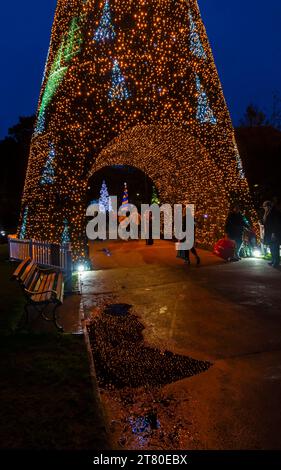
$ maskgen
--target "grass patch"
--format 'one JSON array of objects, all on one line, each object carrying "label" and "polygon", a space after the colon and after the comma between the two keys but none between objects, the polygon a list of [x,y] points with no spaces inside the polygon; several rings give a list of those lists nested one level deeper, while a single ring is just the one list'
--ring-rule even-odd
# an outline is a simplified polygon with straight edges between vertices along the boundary
[{"label": "grass patch", "polygon": [[17,334],[1,337],[0,352],[0,370],[2,382],[0,390],[0,445],[2,449],[37,449],[60,450],[103,449],[107,447],[105,432],[102,425],[103,421],[100,411],[92,391],[87,358],[83,338],[59,334]]},{"label": "grass patch", "polygon": [[0,373],[1,377],[0,398],[0,449],[53,450],[77,450],[88,449],[95,450],[108,448],[106,432],[97,396],[93,393],[86,350],[83,337],[56,333],[37,334],[31,331],[17,331],[17,325],[23,313],[25,299],[17,283],[9,279],[17,265],[8,261],[7,246],[0,245]]},{"label": "grass patch", "polygon": [[8,249],[7,245],[0,245],[0,317],[0,334],[9,334],[15,331],[19,321],[24,312],[25,299],[17,283],[10,280],[12,274],[16,268],[17,264],[13,263],[8,260]]}]

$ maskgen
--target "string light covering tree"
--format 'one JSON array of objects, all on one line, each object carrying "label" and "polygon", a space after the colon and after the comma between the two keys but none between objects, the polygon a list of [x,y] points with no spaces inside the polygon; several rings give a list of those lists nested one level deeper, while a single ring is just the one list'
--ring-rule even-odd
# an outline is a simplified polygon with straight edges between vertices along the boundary
[{"label": "string light covering tree", "polygon": [[[209,246],[223,231],[224,222],[231,201],[238,200],[251,209],[248,186],[244,176],[234,137],[234,132],[208,40],[196,0],[84,0],[58,0],[45,75],[39,101],[36,129],[33,136],[22,204],[20,228],[25,209],[28,205],[27,233],[30,237],[53,242],[60,242],[64,219],[68,219],[75,258],[85,257],[85,212],[89,176],[98,169],[110,165],[133,165],[142,170],[153,180],[162,203],[188,202],[196,204],[197,220],[197,238]],[[39,184],[50,151],[49,142],[53,143],[56,153],[54,182],[50,185]],[[203,217],[208,214],[208,221]]]}]

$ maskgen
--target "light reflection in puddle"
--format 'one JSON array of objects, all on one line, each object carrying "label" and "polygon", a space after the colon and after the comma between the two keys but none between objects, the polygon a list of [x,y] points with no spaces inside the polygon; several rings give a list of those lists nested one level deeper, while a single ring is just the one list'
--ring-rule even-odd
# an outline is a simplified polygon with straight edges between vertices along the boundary
[{"label": "light reflection in puddle", "polygon": [[130,424],[133,434],[136,435],[139,446],[145,446],[148,442],[148,441],[153,431],[160,428],[160,422],[157,418],[157,416],[155,413],[151,413],[145,416],[131,417],[128,420]]}]

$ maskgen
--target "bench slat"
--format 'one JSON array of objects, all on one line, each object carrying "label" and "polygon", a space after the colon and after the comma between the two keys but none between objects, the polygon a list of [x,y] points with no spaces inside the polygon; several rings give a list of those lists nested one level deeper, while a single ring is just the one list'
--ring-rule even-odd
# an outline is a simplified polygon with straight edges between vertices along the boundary
[{"label": "bench slat", "polygon": [[46,275],[47,276],[42,276],[44,277],[37,282],[39,282],[37,288],[38,289],[35,289],[36,294],[31,297],[34,302],[39,302],[41,297],[41,294],[45,289],[46,291],[45,287],[47,282],[48,276]]},{"label": "bench slat", "polygon": [[33,264],[33,265],[29,271],[29,272],[25,278],[23,282],[24,287],[29,290],[30,290],[30,284],[31,284],[35,274],[36,274],[37,268],[36,264]]},{"label": "bench slat", "polygon": [[52,292],[44,293],[42,292],[47,291],[49,291],[53,289],[56,275],[57,274],[53,273],[45,276],[44,284],[40,285],[38,292],[39,298],[38,296],[37,301],[41,302],[45,302],[51,299],[52,295]]},{"label": "bench slat", "polygon": [[34,288],[33,289],[29,289],[34,291],[37,292],[39,288],[41,283],[43,282],[44,277],[45,276],[40,273],[39,277],[36,283]]},{"label": "bench slat", "polygon": [[17,279],[20,275],[21,273],[24,269],[30,263],[31,259],[32,258],[27,258],[21,262],[12,275],[12,279],[13,278]]},{"label": "bench slat", "polygon": [[23,272],[20,277],[20,283],[21,281],[24,285],[25,280],[28,276],[30,272],[35,264],[36,263],[32,260]]},{"label": "bench slat", "polygon": [[31,282],[28,290],[32,291],[36,291],[38,288],[43,277],[40,272],[38,268],[37,270],[33,277],[32,282]]},{"label": "bench slat", "polygon": [[[55,282],[56,274],[54,273],[49,275],[48,274],[48,278],[46,283],[44,291],[45,290],[53,290],[53,289]],[[43,294],[41,296],[40,302],[49,300],[52,296],[52,294],[50,291],[49,293]]]}]

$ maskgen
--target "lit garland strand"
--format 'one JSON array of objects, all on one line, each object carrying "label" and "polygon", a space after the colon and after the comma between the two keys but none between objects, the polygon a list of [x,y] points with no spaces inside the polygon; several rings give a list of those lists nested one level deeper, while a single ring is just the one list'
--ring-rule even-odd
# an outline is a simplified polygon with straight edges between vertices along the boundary
[{"label": "lit garland strand", "polygon": [[49,47],[46,60],[45,62],[45,66],[42,79],[41,87],[43,86],[46,76],[48,62],[50,54],[50,47]]},{"label": "lit garland strand", "polygon": [[[60,243],[63,223],[66,216],[71,227],[71,241],[75,257],[85,257],[85,210],[89,175],[99,168],[112,165],[132,165],[144,171],[153,180],[161,202],[189,202],[197,204],[197,237],[205,245],[210,246],[222,233],[230,202],[238,198],[251,213],[252,208],[247,181],[241,177],[241,170],[234,138],[234,132],[204,26],[202,22],[196,0],[165,0],[119,0],[103,1],[59,0],[52,32],[50,52],[45,80],[41,93],[36,130],[33,136],[22,204],[22,217],[28,205],[28,235],[36,239]],[[56,151],[55,170],[55,184],[46,186],[39,183],[49,150],[49,142],[53,143]]]},{"label": "lit garland strand", "polygon": [[112,25],[111,12],[109,2],[109,0],[106,0],[105,3],[100,23],[94,35],[94,40],[98,42],[101,41],[112,40],[114,39],[116,35],[113,24]]},{"label": "lit garland strand", "polygon": [[239,154],[239,152],[234,138],[233,140],[234,144],[235,156],[237,164],[238,173],[241,179],[245,179],[245,174],[241,158]]}]

